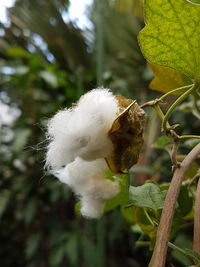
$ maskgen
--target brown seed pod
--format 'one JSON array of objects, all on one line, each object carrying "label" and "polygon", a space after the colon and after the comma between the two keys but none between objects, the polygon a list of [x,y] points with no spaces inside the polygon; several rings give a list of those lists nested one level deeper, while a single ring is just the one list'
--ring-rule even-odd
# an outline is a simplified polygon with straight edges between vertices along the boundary
[{"label": "brown seed pod", "polygon": [[144,112],[135,101],[126,98],[122,96],[116,96],[119,104],[119,114],[113,123],[111,128],[108,133],[108,135],[112,142],[114,147],[113,152],[105,159],[110,169],[114,173],[121,173],[126,171],[135,164],[138,160],[139,155],[143,142],[143,131],[145,120],[145,114]]}]

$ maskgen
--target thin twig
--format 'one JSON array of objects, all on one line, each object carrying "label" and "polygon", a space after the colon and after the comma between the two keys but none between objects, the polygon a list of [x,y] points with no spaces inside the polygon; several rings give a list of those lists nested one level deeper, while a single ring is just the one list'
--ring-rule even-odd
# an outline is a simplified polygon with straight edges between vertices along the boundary
[{"label": "thin twig", "polygon": [[183,178],[189,167],[193,161],[197,158],[198,154],[200,154],[200,143],[194,147],[189,154],[188,154],[180,165],[180,167],[175,170],[170,186],[168,190],[163,209],[159,226],[157,232],[156,242],[154,251],[149,266],[154,267],[163,267],[165,266],[168,244],[169,237],[171,230],[172,222],[176,204]]},{"label": "thin twig", "polygon": [[188,96],[194,91],[195,91],[198,86],[199,85],[195,84],[193,86],[180,96],[179,97],[170,107],[167,111],[165,115],[162,123],[162,127],[165,132],[167,132],[171,129],[167,126],[168,120],[169,118],[176,107]]},{"label": "thin twig", "polygon": [[175,169],[180,167],[180,162],[177,161],[177,154],[179,142],[178,136],[174,130],[171,130],[170,133],[172,137],[174,142],[173,145],[171,153],[172,169],[173,174],[175,170]]},{"label": "thin twig", "polygon": [[[200,254],[200,178],[198,181],[196,195],[195,205],[194,214],[194,225],[193,242],[193,247],[194,251],[195,251]],[[199,175],[200,177],[200,174]]]}]

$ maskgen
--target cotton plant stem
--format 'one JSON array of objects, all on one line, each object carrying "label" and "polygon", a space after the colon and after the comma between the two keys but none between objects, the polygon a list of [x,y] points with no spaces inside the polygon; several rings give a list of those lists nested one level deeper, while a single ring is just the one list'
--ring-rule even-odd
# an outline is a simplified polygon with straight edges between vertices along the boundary
[{"label": "cotton plant stem", "polygon": [[174,93],[176,93],[183,90],[187,90],[193,86],[193,84],[189,84],[191,85],[188,85],[174,89],[161,96],[158,100],[161,101],[168,96]]},{"label": "cotton plant stem", "polygon": [[[173,244],[174,243],[168,242],[168,246],[173,249],[178,251],[184,255],[185,255],[185,251],[182,249]],[[187,255],[186,254],[186,256],[187,256]]]},{"label": "cotton plant stem", "polygon": [[193,242],[193,250],[200,254],[200,178],[198,181],[196,196],[194,212],[194,225]]},{"label": "cotton plant stem", "polygon": [[169,130],[169,128],[167,124],[168,122],[168,120],[175,108],[188,96],[197,88],[197,87],[196,83],[195,85],[180,96],[171,106],[168,110],[164,117],[162,125],[163,130],[166,132],[170,131]]},{"label": "cotton plant stem", "polygon": [[164,118],[164,113],[163,112],[158,104],[158,103],[153,106],[154,109],[157,113],[161,119],[162,121]]},{"label": "cotton plant stem", "polygon": [[158,103],[163,101],[163,99],[172,94],[175,93],[185,90],[187,90],[193,86],[195,84],[191,84],[189,85],[188,85],[174,89],[166,93],[159,98],[155,99],[156,100],[149,101],[145,103],[140,106],[142,108],[157,105],[155,104],[159,104]]},{"label": "cotton plant stem", "polygon": [[165,265],[169,238],[175,209],[176,203],[179,193],[183,178],[188,169],[191,164],[197,157],[200,153],[200,142],[199,144],[195,146],[185,158],[178,168],[177,167],[175,171],[167,193],[163,209],[159,226],[157,231],[156,242],[153,254],[150,262],[149,267],[164,267]]},{"label": "cotton plant stem", "polygon": [[200,139],[200,136],[194,135],[185,135],[177,137],[180,139],[178,140],[189,139]]}]

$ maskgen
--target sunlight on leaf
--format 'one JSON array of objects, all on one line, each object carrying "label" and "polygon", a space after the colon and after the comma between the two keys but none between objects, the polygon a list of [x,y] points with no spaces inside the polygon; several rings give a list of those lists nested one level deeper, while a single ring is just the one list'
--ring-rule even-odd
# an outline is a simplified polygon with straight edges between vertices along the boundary
[{"label": "sunlight on leaf", "polygon": [[176,70],[184,73],[191,78],[200,81],[200,27],[197,26],[200,22],[200,6],[192,4],[184,0],[145,0],[145,13],[146,25],[139,35],[139,42],[143,53],[147,60],[153,63],[172,68]]}]

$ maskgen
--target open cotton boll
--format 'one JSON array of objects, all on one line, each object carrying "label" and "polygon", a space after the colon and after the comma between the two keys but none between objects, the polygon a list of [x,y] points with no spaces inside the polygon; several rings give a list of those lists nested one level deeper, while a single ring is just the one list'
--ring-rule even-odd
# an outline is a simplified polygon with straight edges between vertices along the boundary
[{"label": "open cotton boll", "polygon": [[[73,162],[69,164],[64,168],[58,171],[54,171],[54,175],[58,177],[61,182],[65,183],[72,188],[75,193],[80,196],[81,204],[82,209],[81,210],[82,214],[88,217],[96,218],[97,214],[102,214],[103,210],[104,203],[106,199],[110,199],[116,195],[119,191],[119,187],[118,183],[105,179],[105,170],[108,168],[104,159],[100,159],[93,161],[88,162],[78,157]],[[98,207],[100,208],[97,211],[96,208]]]},{"label": "open cotton boll", "polygon": [[76,106],[71,109],[65,109],[64,111],[60,111],[49,121],[48,128],[48,135],[50,142],[47,148],[46,162],[47,166],[54,168],[58,168],[71,162],[78,156],[79,156],[86,160],[93,160],[99,158],[103,158],[109,155],[113,149],[113,145],[107,134],[112,125],[112,124],[116,117],[118,112],[118,103],[113,94],[107,89],[94,89],[81,97]]}]

